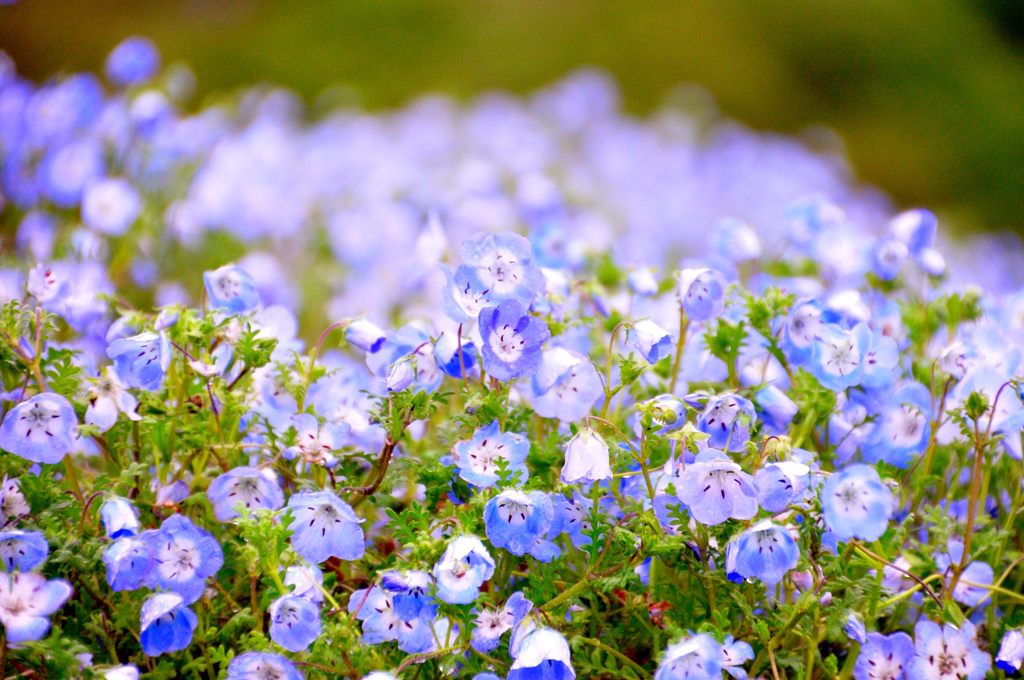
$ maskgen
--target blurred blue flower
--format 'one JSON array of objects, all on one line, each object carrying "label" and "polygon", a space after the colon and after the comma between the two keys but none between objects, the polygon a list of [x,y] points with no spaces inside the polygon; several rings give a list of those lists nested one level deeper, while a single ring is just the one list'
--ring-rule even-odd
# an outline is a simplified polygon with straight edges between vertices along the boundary
[{"label": "blurred blue flower", "polygon": [[7,572],[16,571],[27,572],[42,564],[48,556],[49,548],[45,535],[38,531],[25,531],[10,529],[0,532],[0,568]]},{"label": "blurred blue flower", "polygon": [[854,679],[859,680],[877,680],[881,678],[907,678],[907,671],[915,652],[914,643],[910,636],[902,632],[897,632],[887,636],[877,633],[869,633],[863,643],[854,667]]},{"label": "blurred blue flower", "polygon": [[223,310],[232,314],[241,314],[255,310],[260,304],[260,298],[255,281],[251,275],[239,266],[235,264],[226,264],[214,270],[203,272],[204,285],[211,308]]},{"label": "blurred blue flower", "polygon": [[494,575],[495,562],[482,543],[477,537],[470,535],[461,535],[454,538],[447,546],[444,553],[433,568],[433,575],[437,584],[436,594],[439,599],[450,604],[469,604],[475,600],[482,584]]},{"label": "blurred blue flower", "polygon": [[868,541],[875,541],[885,532],[893,509],[894,501],[892,494],[882,482],[876,469],[868,465],[854,464],[830,475],[821,490],[822,514],[828,529],[842,542],[856,537]]},{"label": "blurred blue flower", "polygon": [[112,539],[116,539],[128,536],[134,536],[138,533],[139,527],[138,512],[130,500],[117,496],[111,496],[100,506],[100,514],[107,536]]},{"label": "blurred blue flower", "polygon": [[322,624],[318,605],[304,598],[293,595],[285,595],[271,602],[268,611],[270,622],[269,633],[272,640],[289,651],[301,652],[307,649],[321,634]]},{"label": "blurred blue flower", "polygon": [[227,668],[227,680],[265,680],[270,677],[276,680],[304,680],[304,676],[289,659],[276,654],[264,652],[247,652],[233,658]]},{"label": "blurred blue flower", "polygon": [[181,596],[175,593],[157,593],[150,596],[143,602],[140,619],[140,641],[144,653],[150,656],[157,656],[182,650],[190,645],[197,622],[197,617],[185,604]]},{"label": "blurred blue flower", "polygon": [[171,360],[171,349],[170,342],[165,333],[144,332],[130,337],[113,340],[107,347],[107,354],[114,362],[115,369],[122,382],[127,386],[152,391],[158,390],[162,384],[167,369]]},{"label": "blurred blue flower", "polygon": [[18,404],[7,413],[0,427],[0,448],[30,461],[49,464],[59,463],[75,446],[78,422],[73,408],[66,398],[56,393],[44,392]]},{"label": "blurred blue flower", "polygon": [[112,83],[119,86],[131,86],[143,84],[155,75],[160,65],[160,55],[155,45],[147,38],[136,36],[131,36],[118,44],[108,56],[105,67],[106,74]]},{"label": "blurred blue flower", "polygon": [[47,617],[62,606],[73,593],[70,584],[63,580],[47,581],[42,575],[31,572],[9,574],[0,572],[0,622],[4,626],[7,645],[41,639],[49,629],[50,623]]},{"label": "blurred blue flower", "polygon": [[226,522],[239,517],[238,507],[243,507],[250,511],[257,509],[277,510],[284,505],[283,493],[272,471],[246,466],[234,468],[216,477],[210,484],[207,494],[218,521]]},{"label": "blurred blue flower", "polygon": [[108,583],[114,591],[134,590],[142,587],[146,582],[155,562],[146,543],[139,538],[131,537],[123,537],[116,540],[104,550],[103,559],[106,569],[106,577]]}]

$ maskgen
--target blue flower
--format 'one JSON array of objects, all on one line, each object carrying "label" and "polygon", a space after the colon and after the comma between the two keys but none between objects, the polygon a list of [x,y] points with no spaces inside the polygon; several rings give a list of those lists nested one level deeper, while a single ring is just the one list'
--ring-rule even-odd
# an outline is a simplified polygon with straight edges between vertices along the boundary
[{"label": "blue flower", "polygon": [[433,568],[433,575],[437,584],[436,594],[439,599],[450,604],[468,604],[475,600],[482,584],[493,576],[495,563],[479,538],[471,535],[461,535],[454,538],[448,545],[445,551]]},{"label": "blue flower", "polygon": [[814,377],[826,388],[837,391],[862,383],[870,333],[864,324],[859,325],[853,330],[846,330],[836,324],[824,324],[819,331],[818,337],[813,343],[809,368]]},{"label": "blue flower", "polygon": [[81,207],[81,217],[84,224],[94,230],[106,235],[118,236],[124,233],[135,221],[142,209],[142,201],[135,187],[123,178],[106,177],[92,181],[86,186],[82,196]]},{"label": "blue flower", "polygon": [[391,593],[395,613],[402,620],[407,621],[420,617],[432,619],[436,616],[437,606],[434,599],[429,593],[434,580],[427,572],[413,570],[404,572],[394,571],[385,572],[381,578],[381,586],[386,592]]},{"label": "blue flower", "polygon": [[496,307],[489,307],[482,310],[479,316],[480,331],[482,339],[482,359],[484,371],[499,380],[505,381],[535,373],[541,362],[541,347],[550,337],[549,329],[543,321],[529,315],[526,308],[518,301],[510,299],[503,302]]},{"label": "blue flower", "polygon": [[862,619],[854,612],[850,612],[847,617],[844,627],[844,631],[851,640],[861,644],[866,643],[866,628]]},{"label": "blue flower", "polygon": [[316,604],[321,604],[324,598],[323,573],[318,566],[303,563],[290,566],[287,568],[284,579],[284,584],[291,587],[291,594],[307,599]]},{"label": "blue flower", "polygon": [[1019,629],[1015,629],[1006,632],[1003,636],[999,651],[996,658],[996,666],[1009,675],[1018,671],[1024,661],[1024,632]]},{"label": "blue flower", "polygon": [[876,469],[868,465],[854,464],[834,473],[826,480],[821,492],[822,514],[828,529],[841,541],[858,538],[868,541],[877,540],[886,530],[894,503],[892,494],[882,482]]},{"label": "blue flower", "polygon": [[688,507],[692,516],[701,524],[716,525],[730,519],[751,519],[757,512],[756,490],[753,485],[752,478],[722,452],[714,449],[707,449],[699,454],[693,463],[687,465],[679,480],[677,495]]},{"label": "blue flower", "polygon": [[572,497],[568,498],[559,493],[554,494],[553,503],[555,514],[548,536],[553,537],[563,533],[567,535],[575,547],[579,548],[589,545],[592,539],[587,533],[591,528],[590,512],[594,502],[574,490]]},{"label": "blue flower", "polygon": [[824,325],[821,304],[816,300],[800,300],[795,303],[787,316],[783,325],[783,335],[782,346],[790,362],[797,364],[803,364],[809,359],[816,340]]},{"label": "blue flower", "polygon": [[355,590],[350,597],[347,608],[349,613],[358,620],[362,621],[362,641],[367,644],[377,644],[397,639],[400,621],[394,609],[393,596],[382,588],[372,584],[369,588]]},{"label": "blue flower", "polygon": [[463,338],[460,347],[458,334],[447,331],[443,331],[438,337],[433,346],[433,355],[439,369],[447,375],[457,379],[467,378],[476,374],[479,364],[479,352],[473,342]]},{"label": "blue flower", "polygon": [[115,85],[126,86],[143,84],[155,75],[160,65],[160,56],[154,44],[148,39],[136,36],[132,36],[124,40],[115,47],[108,57],[105,66],[105,70],[108,77]]},{"label": "blue flower", "polygon": [[683,308],[689,320],[698,322],[712,319],[721,315],[724,310],[724,300],[726,285],[725,280],[721,273],[713,269],[705,268],[692,268],[679,271],[677,275],[678,282],[677,293]]},{"label": "blue flower", "polygon": [[0,484],[0,520],[5,524],[30,513],[31,509],[26,500],[20,488],[18,479],[9,479],[5,476]]},{"label": "blue flower", "polygon": [[107,354],[114,362],[115,369],[119,377],[128,386],[154,392],[160,388],[171,359],[171,349],[169,340],[164,333],[143,332],[135,336],[113,340],[107,348]]},{"label": "blue flower", "polygon": [[507,463],[507,469],[513,473],[517,473],[516,481],[523,484],[528,479],[529,473],[525,462],[530,450],[529,440],[521,434],[511,432],[501,433],[499,422],[495,420],[488,425],[477,430],[471,439],[458,442],[452,447],[452,457],[462,479],[480,488],[489,488],[498,482],[497,461],[503,458]]},{"label": "blue flower", "polygon": [[866,348],[864,354],[863,376],[860,383],[868,387],[881,388],[891,385],[898,375],[899,361],[899,349],[895,340],[879,331],[870,329],[864,324],[859,324],[854,330],[855,334],[860,333],[867,335]]},{"label": "blue flower", "polygon": [[966,621],[959,629],[949,624],[942,626],[928,620],[920,620],[915,627],[915,655],[907,667],[907,680],[936,680],[953,676],[961,680],[982,680],[991,666],[991,656],[978,648],[975,638],[975,627]]},{"label": "blue flower", "polygon": [[756,578],[769,586],[774,586],[797,564],[800,552],[796,542],[785,528],[774,525],[768,520],[764,520],[743,532],[729,544],[729,549],[735,551],[734,559],[731,563],[735,572],[744,578]]},{"label": "blue flower", "polygon": [[105,432],[115,424],[119,413],[123,413],[129,420],[136,421],[141,420],[141,416],[136,412],[137,400],[126,390],[112,367],[107,366],[90,390],[88,405],[85,416],[85,423],[96,425],[101,432]]},{"label": "blue flower", "polygon": [[643,319],[633,323],[627,334],[627,343],[641,355],[651,365],[672,354],[673,348],[673,340],[668,332],[649,319]]},{"label": "blue flower", "polygon": [[304,676],[289,659],[279,655],[265,652],[247,652],[232,659],[227,670],[227,680],[265,680],[270,677],[276,680],[304,680]]},{"label": "blue flower", "polygon": [[46,391],[20,403],[7,413],[0,428],[0,448],[30,461],[49,464],[59,463],[74,447],[78,423],[73,407],[63,396]]},{"label": "blue flower", "polygon": [[889,223],[890,231],[895,238],[907,246],[910,253],[916,257],[920,256],[934,245],[937,231],[937,217],[931,212],[924,209],[913,209],[902,212],[891,219]]},{"label": "blue flower", "polygon": [[880,279],[887,281],[895,279],[899,274],[909,254],[906,245],[894,237],[883,237],[878,240],[872,250],[872,269],[875,275]]},{"label": "blue flower", "polygon": [[751,645],[744,641],[734,639],[732,635],[727,635],[721,646],[722,660],[723,669],[731,676],[739,680],[746,680],[748,674],[741,666],[745,663],[755,658]]},{"label": "blue flower", "polygon": [[134,506],[129,500],[116,496],[112,496],[103,503],[100,509],[100,514],[107,536],[112,539],[116,539],[128,536],[134,536],[138,533],[139,525],[138,515]]},{"label": "blue flower", "polygon": [[517,300],[527,307],[544,287],[544,279],[540,270],[532,260],[532,247],[527,239],[517,234],[506,233],[479,233],[464,241],[461,247],[461,259],[465,265],[472,268],[476,277],[489,292],[494,301]]},{"label": "blue flower", "polygon": [[232,314],[241,314],[255,310],[260,304],[260,297],[255,280],[250,274],[236,264],[228,264],[214,270],[203,272],[203,279],[207,297],[212,308],[222,310]]},{"label": "blue flower", "polygon": [[7,571],[28,571],[43,563],[48,555],[49,549],[46,538],[41,532],[35,531],[7,530],[0,533],[0,569]]},{"label": "blue flower", "polygon": [[32,572],[7,574],[0,572],[0,622],[5,628],[7,645],[42,639],[51,625],[47,617],[61,607],[71,595],[72,591],[70,584],[63,580],[47,581],[43,576]]},{"label": "blue flower", "polygon": [[186,516],[175,514],[165,520],[159,530],[146,530],[139,536],[146,544],[155,562],[147,580],[149,588],[170,590],[181,595],[186,604],[194,602],[202,595],[206,578],[215,575],[223,565],[223,553],[219,544],[210,532],[195,526]]},{"label": "blue flower", "polygon": [[[965,567],[952,592],[953,599],[970,607],[976,607],[983,604],[990,599],[990,587],[994,580],[994,571],[988,563],[980,561],[971,561]],[[948,572],[960,564],[963,556],[964,543],[951,537],[947,542],[947,554],[936,556],[936,565],[940,572]]]},{"label": "blue flower", "polygon": [[142,587],[146,582],[155,562],[146,543],[136,537],[124,537],[116,540],[106,548],[103,554],[103,560],[107,570],[107,582],[114,591],[134,590]]},{"label": "blue flower", "polygon": [[360,524],[364,521],[357,516],[350,506],[330,491],[296,493],[289,498],[288,506],[292,512],[293,522],[289,525],[292,532],[291,543],[296,552],[312,564],[319,564],[333,556],[345,560],[355,560],[361,558],[365,551],[365,536]]},{"label": "blue flower", "polygon": [[886,394],[879,405],[879,416],[860,448],[864,460],[869,463],[884,461],[900,468],[906,468],[925,447],[931,432],[930,420],[931,396],[927,388],[916,381],[902,385],[894,391]]},{"label": "blue flower", "polygon": [[320,635],[322,628],[319,607],[307,599],[293,595],[285,595],[273,601],[268,610],[270,621],[269,633],[272,640],[289,651],[301,652],[307,649]]},{"label": "blue flower", "polygon": [[568,643],[563,635],[550,628],[539,627],[530,631],[513,645],[515,649],[512,653],[514,660],[507,676],[507,680],[568,680],[577,676],[571,664],[571,655]]},{"label": "blue flower", "polygon": [[283,493],[272,471],[244,466],[235,468],[215,478],[210,484],[207,494],[218,521],[226,522],[239,517],[239,507],[243,507],[250,511],[257,509],[277,510],[284,505]]},{"label": "blue flower", "polygon": [[181,596],[175,593],[158,593],[147,597],[142,606],[140,620],[140,639],[143,652],[151,657],[186,649],[191,642],[194,631],[197,625],[197,617],[185,604]]},{"label": "blue flower", "polygon": [[589,427],[583,427],[568,442],[565,449],[565,460],[560,477],[562,481],[568,484],[580,482],[594,482],[611,478],[613,474],[610,466],[609,447],[596,431]]},{"label": "blue flower", "polygon": [[802,463],[795,461],[781,461],[767,464],[755,472],[753,479],[757,494],[758,503],[765,510],[772,513],[781,512],[791,504],[802,500],[808,488],[810,480],[810,468]]},{"label": "blue flower", "polygon": [[756,259],[761,256],[762,246],[754,229],[748,223],[732,218],[724,218],[716,224],[711,235],[711,245],[716,255],[724,260],[734,262],[741,262]]},{"label": "blue flower", "polygon": [[584,418],[604,394],[604,387],[596,369],[590,361],[581,355],[560,347],[555,347],[543,351],[538,369],[531,379],[529,389],[523,396],[538,415],[548,418],[557,418],[565,422],[573,422]]},{"label": "blue flower", "polygon": [[386,335],[383,330],[365,318],[360,317],[349,323],[345,330],[346,338],[349,343],[361,350],[368,353],[374,353],[380,350],[386,339]]},{"label": "blue flower", "polygon": [[757,412],[764,424],[764,433],[771,435],[778,435],[785,434],[798,411],[796,403],[787,396],[785,392],[775,385],[770,385],[757,392],[754,398],[757,408]]},{"label": "blue flower", "polygon": [[498,645],[502,635],[520,623],[533,607],[533,603],[521,593],[516,591],[508,600],[502,609],[481,609],[477,614],[471,640],[472,647],[478,651],[488,653],[494,650]]},{"label": "blue flower", "polygon": [[654,680],[721,680],[723,657],[720,645],[709,634],[697,634],[688,636],[669,646],[654,676]]},{"label": "blue flower", "polygon": [[698,418],[697,426],[700,431],[710,436],[707,442],[709,446],[727,451],[742,451],[750,437],[750,427],[756,421],[756,417],[753,404],[747,399],[730,393],[710,397],[704,410]]},{"label": "blue flower", "polygon": [[450,318],[459,323],[470,322],[478,318],[480,313],[484,308],[492,306],[498,302],[491,290],[479,278],[473,268],[466,265],[459,265],[453,273],[448,267],[443,268],[447,281],[446,285],[442,292],[442,306],[445,312]]},{"label": "blue flower", "polygon": [[854,680],[879,680],[885,678],[904,678],[909,665],[914,656],[914,644],[910,636],[901,631],[887,636],[877,633],[868,633],[857,658],[854,668]]},{"label": "blue flower", "polygon": [[554,512],[551,500],[544,492],[538,491],[523,492],[515,489],[508,489],[489,500],[484,509],[484,519],[487,537],[496,548],[504,548],[513,554],[521,556],[528,553],[542,562],[549,562],[560,554],[559,548],[545,538],[552,524]]}]

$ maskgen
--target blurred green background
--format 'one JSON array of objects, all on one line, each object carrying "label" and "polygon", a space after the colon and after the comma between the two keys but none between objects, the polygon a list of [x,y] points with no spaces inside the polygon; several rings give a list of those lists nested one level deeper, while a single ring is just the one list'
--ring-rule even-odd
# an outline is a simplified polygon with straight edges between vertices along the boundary
[{"label": "blurred green background", "polygon": [[35,79],[74,69],[100,70],[106,53],[124,36],[141,33],[157,41],[168,62],[183,61],[193,66],[201,96],[257,82],[286,85],[311,101],[328,86],[349,85],[369,108],[396,106],[427,90],[466,96],[494,87],[523,92],[546,84],[581,66],[600,66],[618,79],[628,108],[639,113],[652,109],[676,83],[697,83],[708,89],[724,113],[756,128],[794,133],[822,123],[840,132],[859,177],[888,191],[901,205],[928,205],[962,230],[1024,228],[1024,1],[1011,0],[789,0],[785,2],[721,0],[627,2],[570,0],[468,1],[430,0],[327,2],[320,1],[200,0],[25,0],[0,10],[0,46],[14,57],[21,72]]}]

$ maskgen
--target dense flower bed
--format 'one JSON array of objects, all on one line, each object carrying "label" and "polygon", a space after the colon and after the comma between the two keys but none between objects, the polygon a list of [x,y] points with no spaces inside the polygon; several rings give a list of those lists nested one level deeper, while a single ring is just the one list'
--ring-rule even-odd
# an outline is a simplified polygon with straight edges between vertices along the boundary
[{"label": "dense flower bed", "polygon": [[0,66],[0,219],[13,235],[18,261],[0,271],[0,375],[3,385],[0,563],[1,677],[392,678],[744,678],[972,679],[1016,672],[1024,655],[1024,546],[1021,542],[1024,312],[1019,253],[977,241],[943,253],[936,217],[924,209],[895,213],[879,193],[853,185],[839,158],[667,109],[647,122],[623,116],[609,82],[595,73],[576,76],[525,101],[495,94],[465,106],[431,97],[390,115],[337,110],[307,125],[287,94],[254,90],[186,115],[187,72],[161,69],[149,42],[131,38],[110,54],[106,83],[82,73],[36,87]]}]

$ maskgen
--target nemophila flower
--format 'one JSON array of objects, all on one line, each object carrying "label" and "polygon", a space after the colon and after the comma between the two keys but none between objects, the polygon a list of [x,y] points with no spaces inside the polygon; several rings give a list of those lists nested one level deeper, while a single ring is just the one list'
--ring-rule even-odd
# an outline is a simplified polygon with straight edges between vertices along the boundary
[{"label": "nemophila flower", "polygon": [[270,621],[269,633],[272,640],[289,651],[296,652],[303,652],[320,636],[322,624],[318,605],[306,599],[293,595],[285,595],[273,601],[268,610]]},{"label": "nemophila flower", "polygon": [[766,434],[778,435],[785,434],[799,409],[795,402],[787,396],[785,392],[774,385],[770,385],[757,392],[754,398],[757,408],[757,412],[764,425],[764,430]]},{"label": "nemophila flower", "polygon": [[106,576],[108,583],[114,591],[136,590],[144,585],[156,563],[146,542],[139,538],[131,537],[123,537],[116,540],[104,550],[103,559],[107,571]]},{"label": "nemophila flower", "polygon": [[937,219],[932,212],[924,209],[912,209],[900,213],[891,219],[889,223],[889,229],[893,236],[902,243],[906,245],[910,253],[917,257],[933,246],[935,241],[937,229]]},{"label": "nemophila flower", "polygon": [[130,420],[135,421],[141,420],[141,416],[136,412],[137,400],[127,391],[113,368],[107,365],[90,389],[88,405],[85,415],[85,423],[97,426],[101,432],[107,432],[115,423],[120,412]]},{"label": "nemophila flower", "polygon": [[657,294],[659,287],[658,281],[654,272],[650,269],[645,267],[641,267],[630,272],[627,276],[626,282],[632,292],[637,295],[650,296]]},{"label": "nemophila flower", "polygon": [[49,629],[50,623],[47,617],[63,606],[72,593],[72,587],[64,580],[47,581],[42,575],[31,572],[9,574],[0,572],[0,622],[4,627],[8,645],[41,639]]},{"label": "nemophila flower", "polygon": [[463,323],[475,321],[483,309],[495,305],[499,300],[488,285],[481,281],[474,269],[466,265],[460,265],[453,271],[446,267],[442,267],[448,281],[442,292],[442,306],[445,312],[450,318],[459,323]]},{"label": "nemophila flower", "polygon": [[515,555],[529,554],[542,562],[549,562],[561,553],[555,544],[545,538],[553,520],[554,510],[550,497],[542,491],[523,492],[516,489],[508,489],[489,500],[484,509],[484,519],[487,537],[495,547],[505,549]]},{"label": "nemophila flower", "polygon": [[654,676],[655,680],[720,680],[723,668],[723,658],[720,645],[708,634],[697,634],[688,636],[669,646]]},{"label": "nemophila flower", "polygon": [[138,216],[142,207],[142,201],[135,187],[124,178],[102,178],[89,183],[82,194],[81,213],[82,222],[88,227],[105,235],[116,236],[124,234]]},{"label": "nemophila flower", "polygon": [[139,529],[139,523],[137,511],[131,501],[117,496],[111,496],[100,506],[100,514],[107,536],[112,539],[116,539],[127,536],[135,536]]},{"label": "nemophila flower", "polygon": [[851,640],[861,644],[866,643],[866,628],[864,622],[856,613],[850,612],[843,627],[844,631]]},{"label": "nemophila flower", "polygon": [[433,582],[432,577],[426,572],[414,570],[403,572],[393,570],[384,573],[381,578],[381,588],[391,594],[395,613],[399,618],[405,621],[420,617],[433,619],[436,614],[437,606],[430,592]]},{"label": "nemophila flower", "polygon": [[751,519],[757,512],[758,507],[752,478],[722,452],[714,449],[708,449],[697,455],[693,463],[687,465],[681,476],[676,490],[679,499],[685,503],[694,519],[703,524],[716,525],[730,519]]},{"label": "nemophila flower", "polygon": [[256,283],[252,276],[238,265],[234,264],[226,264],[214,270],[203,272],[203,279],[206,293],[210,306],[215,309],[220,309],[232,314],[241,314],[255,310],[260,304],[260,298]]},{"label": "nemophila flower", "polygon": [[877,633],[868,633],[856,661],[853,673],[855,680],[902,680],[908,677],[907,672],[915,653],[914,643],[910,636],[902,632],[897,632],[887,636]]},{"label": "nemophila flower", "polygon": [[346,340],[351,344],[364,352],[373,353],[377,352],[385,342],[386,338],[385,332],[367,319],[360,317],[350,322],[345,329]]},{"label": "nemophila flower", "polygon": [[295,445],[285,450],[283,455],[286,460],[291,460],[300,457],[305,462],[323,465],[327,467],[333,467],[337,460],[335,452],[345,444],[350,427],[346,424],[339,422],[327,422],[321,423],[316,416],[308,413],[303,413],[293,416],[292,421],[297,432]]},{"label": "nemophila flower", "polygon": [[561,473],[561,480],[566,483],[585,482],[589,483],[611,478],[612,474],[610,463],[608,446],[596,431],[586,426],[570,439],[565,448],[565,460]]},{"label": "nemophila flower", "polygon": [[580,548],[590,544],[592,539],[586,532],[591,530],[590,511],[593,506],[593,502],[575,490],[570,498],[560,493],[555,493],[552,501],[555,514],[548,536],[553,537],[563,533],[567,535],[575,547]]},{"label": "nemophila flower", "polygon": [[723,670],[738,680],[746,680],[747,676],[747,672],[742,668],[742,665],[755,658],[751,645],[746,642],[739,640],[735,640],[732,635],[728,635],[723,642],[721,648]]},{"label": "nemophila flower", "polygon": [[567,680],[577,677],[571,662],[571,655],[568,643],[563,635],[550,628],[538,627],[526,634],[516,646],[513,663],[507,676],[507,680]]},{"label": "nemophila flower", "polygon": [[482,310],[479,316],[480,332],[482,339],[482,357],[483,369],[491,376],[504,381],[534,374],[541,363],[541,346],[551,337],[547,325],[542,321],[528,314],[527,310],[518,300],[510,299],[501,303],[496,307],[489,307]]},{"label": "nemophila flower", "polygon": [[460,379],[476,374],[479,364],[479,353],[474,343],[464,338],[459,342],[458,334],[447,331],[443,331],[438,337],[433,346],[433,356],[440,370],[451,377]]},{"label": "nemophila flower", "polygon": [[462,262],[472,268],[477,278],[489,291],[494,301],[516,300],[527,307],[543,288],[544,282],[541,272],[532,259],[532,247],[527,239],[517,234],[506,233],[478,233],[463,242],[460,251]]},{"label": "nemophila flower", "polygon": [[316,604],[321,604],[324,598],[323,573],[319,567],[305,563],[290,566],[285,570],[284,585],[291,587],[291,594],[307,599]]},{"label": "nemophila flower", "polygon": [[858,538],[868,541],[877,540],[885,531],[894,506],[894,500],[891,492],[881,480],[876,469],[868,465],[854,464],[832,474],[825,483],[821,491],[822,514],[828,529],[841,541]]},{"label": "nemophila flower", "polygon": [[919,383],[913,382],[903,385],[883,398],[880,404],[879,416],[860,448],[865,461],[871,463],[884,461],[897,467],[906,468],[925,448],[931,432],[930,420],[931,396],[927,388]]},{"label": "nemophila flower", "polygon": [[587,415],[604,393],[604,387],[596,369],[590,361],[581,355],[560,347],[543,350],[539,368],[530,380],[529,388],[523,396],[538,415],[548,418],[557,418],[565,422],[574,422]]},{"label": "nemophila flower", "polygon": [[494,650],[498,645],[503,634],[517,625],[533,609],[533,604],[522,593],[517,591],[512,595],[501,609],[484,609],[477,612],[471,639],[471,646],[478,651],[488,653]]},{"label": "nemophila flower", "polygon": [[898,276],[909,254],[906,245],[897,239],[889,237],[883,237],[877,241],[872,251],[872,272],[882,280],[891,281]]},{"label": "nemophila flower", "polygon": [[49,547],[45,537],[41,532],[35,531],[12,530],[0,531],[0,569],[7,571],[29,571],[44,562],[49,552]]},{"label": "nemophila flower", "polygon": [[319,564],[333,556],[345,560],[355,560],[361,558],[365,551],[365,539],[363,530],[359,525],[364,521],[357,516],[350,506],[330,491],[293,493],[288,503],[293,519],[289,527],[292,532],[291,545],[296,552],[312,564]]},{"label": "nemophila flower", "polygon": [[210,532],[196,526],[185,516],[176,514],[164,520],[159,530],[146,530],[139,536],[146,544],[155,563],[148,576],[147,584],[150,588],[170,590],[181,595],[186,604],[194,602],[202,595],[207,578],[216,574],[223,564],[223,553],[219,544]]},{"label": "nemophila flower", "polygon": [[376,585],[372,585],[368,588],[355,590],[350,597],[347,608],[349,613],[362,623],[362,641],[367,644],[376,644],[397,639],[400,621],[394,610],[393,595]]},{"label": "nemophila flower", "polygon": [[813,342],[809,370],[825,388],[838,391],[860,384],[863,378],[869,331],[864,325],[859,325],[853,330],[846,330],[836,324],[825,324],[820,328],[817,339]]},{"label": "nemophila flower", "polygon": [[709,436],[707,443],[711,447],[729,451],[742,451],[750,437],[750,428],[756,418],[753,404],[747,399],[731,393],[709,397],[704,410],[698,418],[698,429]]},{"label": "nemophila flower", "polygon": [[899,350],[895,339],[884,334],[880,331],[868,329],[865,324],[860,324],[854,329],[854,333],[863,333],[867,335],[866,349],[864,353],[863,376],[860,383],[868,387],[881,388],[891,385],[897,376],[899,360]]},{"label": "nemophila flower", "polygon": [[146,82],[156,74],[160,64],[160,56],[155,45],[149,40],[143,37],[131,36],[117,45],[108,57],[105,66],[106,76],[116,85],[123,86],[138,85]]},{"label": "nemophila flower", "polygon": [[643,319],[633,323],[627,332],[627,344],[641,355],[651,365],[672,354],[674,341],[668,332],[649,319]]},{"label": "nemophila flower", "polygon": [[123,665],[99,671],[105,680],[138,680],[139,676],[139,672],[137,667],[133,665]]},{"label": "nemophila flower", "polygon": [[171,360],[171,349],[170,342],[165,333],[144,332],[137,335],[112,341],[107,348],[107,354],[114,362],[114,366],[118,376],[125,385],[150,391],[157,391],[161,386],[166,372]]},{"label": "nemophila flower", "polygon": [[731,564],[733,571],[745,579],[756,578],[769,586],[773,586],[784,578],[787,572],[795,567],[799,559],[799,546],[787,530],[773,524],[768,520],[764,520],[743,532],[729,543],[729,549],[735,551]]},{"label": "nemophila flower", "polygon": [[284,505],[284,495],[272,470],[244,466],[235,468],[215,478],[210,484],[207,495],[214,510],[215,517],[223,523],[239,517],[239,509],[243,507],[250,511],[257,509],[277,510]]},{"label": "nemophila flower", "polygon": [[724,310],[724,302],[726,286],[725,280],[721,273],[716,270],[707,268],[692,268],[679,271],[677,275],[678,286],[677,293],[683,308],[689,320],[698,322],[712,319],[721,315]]},{"label": "nemophila flower", "polygon": [[144,653],[150,656],[157,656],[182,650],[189,646],[198,621],[193,611],[188,608],[182,597],[175,593],[158,593],[150,596],[143,602],[140,619],[140,641]]},{"label": "nemophila flower", "polygon": [[499,459],[505,459],[509,473],[516,473],[518,483],[523,483],[528,479],[529,473],[525,461],[529,453],[530,445],[529,440],[521,434],[510,432],[501,432],[499,423],[496,419],[488,425],[478,429],[471,439],[458,442],[452,447],[452,457],[462,479],[481,488],[489,488],[498,482],[497,468]]},{"label": "nemophila flower", "polygon": [[711,244],[717,256],[727,261],[740,262],[756,259],[761,256],[762,248],[756,232],[748,223],[732,218],[724,218],[715,225],[711,235]]},{"label": "nemophila flower", "polygon": [[1019,629],[1007,631],[1003,636],[999,651],[996,658],[996,666],[1001,670],[1008,674],[1012,674],[1019,671],[1024,660],[1024,632]]},{"label": "nemophila flower", "polygon": [[304,680],[304,676],[288,658],[276,654],[264,652],[247,652],[232,659],[228,666],[227,673],[227,680]]},{"label": "nemophila flower", "polygon": [[915,655],[907,666],[907,680],[981,680],[991,667],[991,656],[978,648],[975,638],[975,627],[967,621],[959,629],[950,624],[942,626],[928,620],[921,620],[915,627]]},{"label": "nemophila flower", "polygon": [[[991,565],[982,561],[970,561],[964,568],[952,593],[953,599],[970,607],[975,607],[988,601],[990,593],[990,587],[994,580],[994,573]],[[950,538],[947,542],[947,553],[936,555],[936,566],[940,572],[945,572],[947,576],[947,581],[952,581],[952,571],[958,568],[963,558],[964,543],[954,538]]]},{"label": "nemophila flower", "polygon": [[802,300],[794,304],[784,322],[783,327],[783,340],[782,345],[790,361],[794,363],[802,364],[809,358],[816,339],[824,326],[821,305],[817,300]]},{"label": "nemophila flower", "polygon": [[805,464],[795,461],[782,461],[767,464],[755,472],[753,479],[759,505],[766,511],[774,513],[781,512],[791,504],[802,500],[808,488],[810,480],[810,468]]},{"label": "nemophila flower", "polygon": [[495,562],[478,537],[470,535],[461,535],[454,538],[447,546],[445,551],[433,569],[433,575],[437,584],[436,594],[439,599],[450,604],[468,604],[476,599],[481,585],[492,577],[495,569]]},{"label": "nemophila flower", "polygon": [[65,397],[55,393],[44,392],[18,404],[7,413],[0,427],[0,449],[17,455],[27,460],[39,463],[56,464],[74,449],[78,424],[74,409]]},{"label": "nemophila flower", "polygon": [[385,379],[385,388],[389,393],[398,392],[404,390],[412,384],[416,377],[416,370],[413,357],[410,354],[399,358],[390,366]]}]

